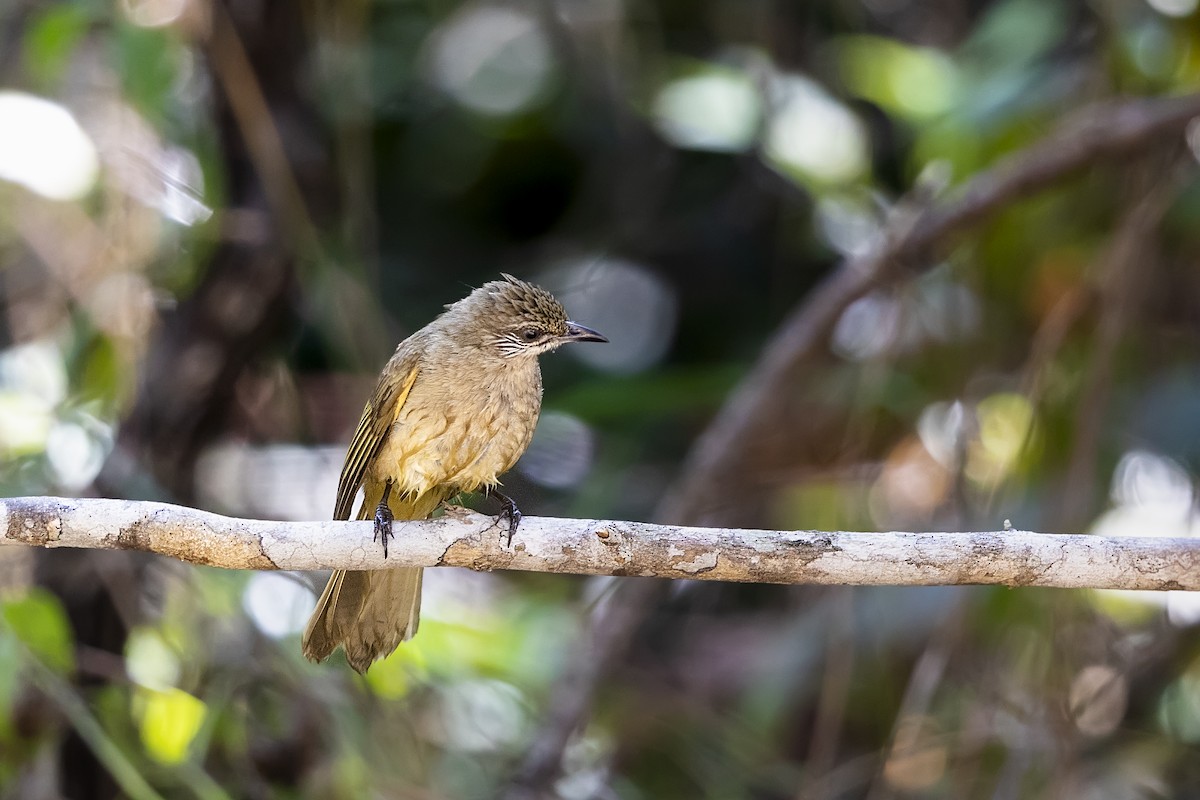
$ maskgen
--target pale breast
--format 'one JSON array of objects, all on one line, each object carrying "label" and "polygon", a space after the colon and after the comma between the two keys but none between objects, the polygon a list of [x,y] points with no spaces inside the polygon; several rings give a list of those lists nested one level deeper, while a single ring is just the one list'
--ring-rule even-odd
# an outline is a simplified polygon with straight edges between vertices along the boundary
[{"label": "pale breast", "polygon": [[401,493],[422,494],[437,486],[452,485],[458,491],[470,491],[495,484],[529,446],[540,410],[541,382],[536,362],[530,362],[531,370],[524,364],[505,365],[485,375],[467,374],[462,370],[421,371],[370,469],[377,481],[393,480]]}]

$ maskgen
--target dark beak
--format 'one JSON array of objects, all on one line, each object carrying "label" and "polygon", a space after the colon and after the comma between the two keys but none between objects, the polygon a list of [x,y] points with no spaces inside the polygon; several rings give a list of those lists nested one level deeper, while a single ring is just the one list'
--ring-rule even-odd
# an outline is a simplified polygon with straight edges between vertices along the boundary
[{"label": "dark beak", "polygon": [[562,337],[563,341],[570,342],[596,342],[607,343],[609,340],[604,336],[596,331],[574,322],[567,321],[567,333]]}]

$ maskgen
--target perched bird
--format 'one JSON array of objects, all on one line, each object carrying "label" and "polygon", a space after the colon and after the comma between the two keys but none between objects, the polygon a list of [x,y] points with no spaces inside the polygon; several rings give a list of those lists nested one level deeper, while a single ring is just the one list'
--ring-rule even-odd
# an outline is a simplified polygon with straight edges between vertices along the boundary
[{"label": "perched bird", "polygon": [[[376,540],[382,540],[385,558],[393,519],[424,519],[457,493],[488,490],[504,503],[510,543],[521,517],[513,501],[495,490],[500,478],[529,446],[540,411],[543,386],[537,356],[569,342],[608,341],[599,333],[569,320],[562,304],[546,290],[505,274],[502,279],[484,284],[399,344],[383,371],[353,435],[340,476],[333,519],[348,519],[360,487],[364,495],[357,519],[375,518]],[[302,636],[303,655],[314,661],[324,660],[341,644],[352,667],[360,673],[417,632],[423,574],[421,568],[369,571],[334,571]]]}]

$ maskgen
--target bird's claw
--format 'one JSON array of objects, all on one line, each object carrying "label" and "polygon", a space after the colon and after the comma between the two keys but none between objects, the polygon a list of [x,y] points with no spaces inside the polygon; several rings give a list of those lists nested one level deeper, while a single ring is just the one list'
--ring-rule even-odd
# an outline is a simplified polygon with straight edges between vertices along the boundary
[{"label": "bird's claw", "polygon": [[394,516],[388,504],[381,502],[376,508],[374,516],[374,531],[375,533],[373,541],[378,541],[382,540],[384,558],[386,559],[388,555],[388,542],[389,538],[395,538],[392,529],[392,524],[394,520]]},{"label": "bird's claw", "polygon": [[507,517],[509,522],[506,543],[506,547],[511,547],[513,538],[522,518],[522,514],[516,506],[510,502],[501,512],[498,518],[498,523]]},{"label": "bird's claw", "polygon": [[496,524],[501,527],[506,517],[508,521],[508,528],[506,546],[511,548],[512,540],[521,522],[522,515],[514,500],[506,495],[493,490],[492,494],[503,503],[502,509],[496,519]]}]

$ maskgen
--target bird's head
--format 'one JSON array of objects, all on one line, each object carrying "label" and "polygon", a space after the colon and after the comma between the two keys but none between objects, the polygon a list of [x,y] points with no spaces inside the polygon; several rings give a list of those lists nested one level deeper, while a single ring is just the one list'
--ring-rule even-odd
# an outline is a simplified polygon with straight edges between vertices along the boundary
[{"label": "bird's head", "polygon": [[562,304],[545,289],[503,273],[503,279],[486,283],[461,300],[448,306],[447,316],[453,316],[479,334],[481,346],[492,349],[504,358],[535,357],[570,342],[608,342],[604,335],[570,320]]}]

